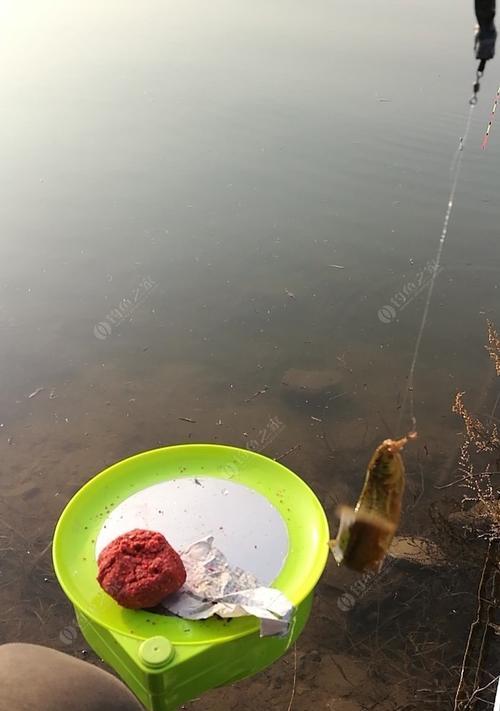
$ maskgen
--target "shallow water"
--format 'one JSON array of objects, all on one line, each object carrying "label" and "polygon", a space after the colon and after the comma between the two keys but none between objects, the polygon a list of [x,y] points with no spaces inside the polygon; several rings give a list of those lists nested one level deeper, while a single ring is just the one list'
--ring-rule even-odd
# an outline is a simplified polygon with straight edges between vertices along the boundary
[{"label": "shallow water", "polygon": [[[424,277],[435,254],[450,189],[450,165],[465,125],[473,73],[471,3],[330,2],[178,3],[58,2],[1,5],[0,63],[2,127],[0,135],[0,351],[2,474],[0,559],[0,640],[40,641],[78,655],[84,646],[51,569],[49,543],[60,511],[75,491],[96,472],[124,456],[156,446],[185,441],[215,441],[244,446],[252,439],[272,458],[293,450],[283,461],[310,483],[325,505],[334,529],[336,500],[355,501],[372,447],[385,435],[400,435],[410,424],[407,412],[399,426],[401,403],[426,293],[383,312],[407,283]],[[409,504],[419,502],[402,527],[413,534],[428,530],[428,507],[441,493],[433,487],[453,480],[461,424],[450,410],[455,391],[463,389],[480,412],[492,403],[496,388],[485,348],[485,318],[500,321],[497,209],[500,139],[494,124],[486,152],[479,150],[497,86],[498,64],[487,67],[464,156],[450,228],[417,367],[415,394],[420,440],[409,456]],[[409,640],[416,621],[404,618],[407,588],[428,589],[429,581],[417,570],[394,578],[394,592],[379,590],[371,604],[343,614],[336,602],[353,581],[331,565],[318,591],[314,618],[298,644],[298,688],[293,709],[403,708],[402,688],[415,692],[429,685],[416,661],[403,679],[379,679],[370,665],[371,701],[361,693],[367,649],[382,649],[380,620],[402,615],[399,633]],[[260,677],[193,703],[191,708],[256,708],[261,703],[287,709],[294,662],[293,654]],[[443,639],[432,635],[448,610],[418,608],[418,632],[426,635],[429,669],[446,657],[453,688],[472,612],[478,571],[471,571],[458,625],[453,617]],[[309,398],[282,385],[284,374],[290,369],[333,371],[337,384],[327,395]],[[339,654],[352,671],[351,687],[336,670]],[[283,423],[275,437],[266,435],[271,417]],[[365,640],[375,629],[378,647]]]}]

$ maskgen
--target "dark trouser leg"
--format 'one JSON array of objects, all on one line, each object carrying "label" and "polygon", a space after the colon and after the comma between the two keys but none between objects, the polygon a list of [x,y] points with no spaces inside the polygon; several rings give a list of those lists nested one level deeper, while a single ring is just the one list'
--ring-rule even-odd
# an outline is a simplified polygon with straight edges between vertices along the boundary
[{"label": "dark trouser leg", "polygon": [[497,33],[494,22],[495,14],[496,0],[475,0],[475,11],[479,26],[479,30],[476,35],[474,43],[476,58],[480,60],[485,60],[480,65],[478,71],[482,72],[486,61],[492,59],[495,53],[495,45]]},{"label": "dark trouser leg", "polygon": [[494,19],[495,15],[495,0],[475,0],[475,11],[478,23],[481,28],[490,28],[493,24]]},{"label": "dark trouser leg", "polygon": [[40,646],[28,644],[6,644],[0,646],[0,711],[143,711],[143,707],[121,681],[110,674],[88,663],[54,650]]}]

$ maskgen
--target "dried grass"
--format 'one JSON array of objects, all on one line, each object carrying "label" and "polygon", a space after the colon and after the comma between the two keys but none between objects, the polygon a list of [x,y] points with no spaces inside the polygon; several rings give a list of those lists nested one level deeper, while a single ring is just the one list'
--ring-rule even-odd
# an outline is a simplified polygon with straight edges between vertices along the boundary
[{"label": "dried grass", "polygon": [[[500,512],[500,492],[494,478],[500,467],[500,436],[494,413],[499,401],[498,396],[487,424],[471,413],[463,401],[464,392],[458,392],[451,410],[462,417],[465,427],[465,433],[458,464],[462,477],[458,483],[466,490],[461,504],[472,504],[472,515],[468,529],[475,539],[486,538],[488,547],[484,560],[477,596],[476,616],[471,625],[460,671],[460,677],[454,701],[454,711],[476,708],[476,701],[493,703],[479,697],[478,693],[490,690],[493,682],[489,681],[485,684],[481,682],[485,675],[485,650],[496,610],[499,588]],[[488,320],[487,325],[488,343],[485,347],[494,363],[496,375],[500,377],[500,339],[494,325]]]},{"label": "dried grass", "polygon": [[488,343],[485,347],[489,354],[491,358],[494,362],[497,376],[500,376],[500,338],[492,322],[488,321],[487,323],[488,329]]},{"label": "dried grass", "polygon": [[[500,493],[494,479],[499,467],[500,451],[500,432],[494,416],[498,398],[492,412],[488,417],[487,423],[471,413],[464,401],[464,392],[457,392],[452,408],[453,412],[462,417],[465,427],[465,433],[459,456],[458,469],[461,476],[458,483],[466,490],[461,503],[475,506],[474,515],[478,524],[476,532],[482,537],[492,540],[500,540]],[[486,348],[495,364],[496,374],[500,376],[500,339],[493,324],[488,321],[487,326],[488,344]]]},{"label": "dried grass", "polygon": [[467,449],[473,447],[478,452],[491,452],[500,447],[500,441],[497,423],[485,424],[470,413],[463,401],[464,392],[457,392],[452,408],[453,412],[461,416],[464,422],[466,430],[466,436],[464,444]]}]

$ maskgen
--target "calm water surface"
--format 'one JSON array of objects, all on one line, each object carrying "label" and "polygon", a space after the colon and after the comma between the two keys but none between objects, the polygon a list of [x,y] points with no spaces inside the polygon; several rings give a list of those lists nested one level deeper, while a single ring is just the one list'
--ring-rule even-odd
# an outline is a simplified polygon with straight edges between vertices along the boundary
[{"label": "calm water surface", "polygon": [[[364,467],[376,442],[409,427],[408,413],[398,422],[426,290],[400,308],[397,295],[407,283],[428,277],[427,265],[435,254],[450,189],[450,164],[464,130],[473,75],[471,3],[467,2],[285,2],[85,2],[57,0],[49,4],[4,2],[0,11],[0,70],[2,130],[0,134],[0,441],[3,461],[0,506],[0,640],[38,641],[80,655],[84,641],[60,633],[73,624],[72,612],[53,576],[48,549],[57,515],[75,491],[102,467],[135,452],[176,442],[215,441],[244,446],[254,438],[272,458],[300,445],[283,461],[308,481],[320,497],[335,528],[335,501],[357,498]],[[493,127],[487,152],[479,150],[498,82],[498,63],[488,67],[466,147],[448,238],[418,362],[415,393],[420,439],[409,459],[409,503],[419,503],[402,525],[407,533],[427,531],[429,507],[440,494],[434,485],[452,480],[461,424],[449,411],[455,391],[462,388],[479,409],[487,407],[495,391],[484,343],[486,318],[499,319],[498,205],[500,138]],[[369,603],[343,614],[336,601],[353,581],[330,566],[321,585],[311,624],[298,646],[300,692],[295,711],[327,706],[345,696],[345,709],[404,707],[408,694],[428,687],[444,657],[450,669],[447,685],[453,687],[473,609],[476,572],[465,582],[466,596],[437,611],[421,605],[410,620],[398,605],[408,590],[437,585],[436,599],[444,599],[443,582],[410,570]],[[256,679],[206,697],[202,708],[256,708],[255,703],[287,709],[294,661],[289,657]],[[338,382],[333,391],[311,398],[282,384],[288,369],[327,371]],[[354,684],[344,695],[330,680],[341,660]],[[396,655],[381,671],[365,661],[392,649]],[[397,624],[404,648],[381,626],[381,619]],[[275,439],[264,436],[271,417],[284,423]],[[451,623],[441,639],[435,627]]]}]

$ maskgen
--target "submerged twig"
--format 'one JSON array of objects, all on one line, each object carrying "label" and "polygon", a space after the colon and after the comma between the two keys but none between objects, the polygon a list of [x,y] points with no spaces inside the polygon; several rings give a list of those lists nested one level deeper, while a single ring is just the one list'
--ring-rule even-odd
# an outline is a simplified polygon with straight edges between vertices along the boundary
[{"label": "submerged twig", "polygon": [[441,490],[447,488],[448,488],[459,483],[461,483],[466,480],[465,476],[458,479],[456,480],[443,485],[434,485],[434,488]]},{"label": "submerged twig", "polygon": [[264,385],[263,389],[259,390],[254,393],[249,397],[244,400],[245,404],[251,401],[260,395],[264,394],[268,391],[269,387],[270,386]]},{"label": "submerged twig", "polygon": [[0,518],[0,524],[6,528],[10,529],[14,534],[18,536],[26,543],[28,543],[28,541],[22,533],[21,533],[9,523],[2,518]]},{"label": "submerged twig", "polygon": [[301,444],[297,444],[279,456],[274,458],[274,461],[280,461],[287,456],[292,453],[301,448]]},{"label": "submerged twig", "polygon": [[49,541],[42,551],[35,556],[30,560],[29,569],[29,571],[33,570],[39,562],[51,547],[52,543],[52,540],[49,540]]},{"label": "submerged twig", "polygon": [[335,455],[335,450],[332,446],[327,436],[326,432],[324,432],[318,436],[324,441],[326,447],[330,453],[330,457],[331,455],[332,459]]}]

